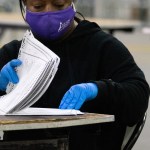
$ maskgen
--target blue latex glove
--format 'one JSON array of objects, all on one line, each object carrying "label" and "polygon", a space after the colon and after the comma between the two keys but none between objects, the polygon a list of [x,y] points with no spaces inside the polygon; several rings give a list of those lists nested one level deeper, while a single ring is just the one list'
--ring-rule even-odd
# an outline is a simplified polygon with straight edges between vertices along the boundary
[{"label": "blue latex glove", "polygon": [[0,74],[0,90],[5,91],[7,86],[9,82],[11,82],[15,84],[19,82],[19,79],[17,74],[15,70],[15,67],[19,66],[23,63],[18,59],[14,59],[9,62],[1,69]]},{"label": "blue latex glove", "polygon": [[83,84],[78,84],[71,87],[65,94],[62,100],[61,101],[59,108],[62,109],[80,109],[83,104],[85,101],[94,99],[97,96],[98,92],[98,88],[96,84],[92,83],[81,83]]}]

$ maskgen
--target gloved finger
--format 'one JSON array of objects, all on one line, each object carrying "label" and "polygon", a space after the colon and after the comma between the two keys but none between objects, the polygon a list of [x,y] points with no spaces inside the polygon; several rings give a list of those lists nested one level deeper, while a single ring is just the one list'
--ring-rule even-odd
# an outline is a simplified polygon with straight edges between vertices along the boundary
[{"label": "gloved finger", "polygon": [[14,59],[9,62],[10,66],[14,68],[15,67],[20,66],[22,63],[22,61],[18,59]]},{"label": "gloved finger", "polygon": [[80,102],[81,90],[79,90],[76,88],[75,92],[74,90],[74,94],[72,98],[72,99],[67,107],[67,109],[74,109],[76,105],[78,102],[79,100]]},{"label": "gloved finger", "polygon": [[86,99],[86,97],[83,91],[80,95],[80,96],[75,106],[74,105],[74,109],[79,110],[84,103]]},{"label": "gloved finger", "polygon": [[63,98],[59,107],[61,109],[66,109],[67,107],[70,103],[73,97],[73,94],[71,90],[70,90],[68,91],[67,91]]},{"label": "gloved finger", "polygon": [[66,108],[70,102],[70,100],[71,96],[70,91],[67,91],[62,100],[59,108],[62,109],[66,109]]},{"label": "gloved finger", "polygon": [[61,107],[64,103],[68,95],[68,90],[63,97],[59,106],[60,109]]},{"label": "gloved finger", "polygon": [[74,109],[77,102],[77,99],[74,97],[73,97],[70,102],[66,107],[66,109]]},{"label": "gloved finger", "polygon": [[13,68],[12,68],[8,70],[9,74],[9,78],[11,82],[15,84],[19,82],[19,78],[16,72]]},{"label": "gloved finger", "polygon": [[3,68],[2,74],[4,74],[9,81],[13,83],[18,83],[19,81],[19,79],[16,72],[15,71],[12,67],[4,67],[4,70]]}]

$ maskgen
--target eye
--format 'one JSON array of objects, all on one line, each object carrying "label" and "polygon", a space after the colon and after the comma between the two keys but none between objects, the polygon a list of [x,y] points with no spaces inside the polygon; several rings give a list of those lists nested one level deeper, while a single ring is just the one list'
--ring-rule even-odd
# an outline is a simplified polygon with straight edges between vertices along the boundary
[{"label": "eye", "polygon": [[64,5],[55,5],[55,9],[56,7],[59,11],[60,10],[64,9]]},{"label": "eye", "polygon": [[41,5],[35,5],[33,6],[35,10],[36,8],[38,10],[43,8],[45,6]]},{"label": "eye", "polygon": [[33,5],[32,8],[32,10],[36,12],[43,11],[43,10],[45,7],[45,5],[39,4],[35,5]]}]

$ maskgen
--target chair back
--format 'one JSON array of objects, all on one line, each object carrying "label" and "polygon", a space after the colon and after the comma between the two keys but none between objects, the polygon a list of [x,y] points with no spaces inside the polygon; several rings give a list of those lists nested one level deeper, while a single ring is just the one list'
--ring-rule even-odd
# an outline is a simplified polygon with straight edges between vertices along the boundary
[{"label": "chair back", "polygon": [[143,119],[140,120],[137,124],[132,127],[128,127],[127,126],[125,135],[121,150],[131,150],[134,145],[136,142],[141,133],[143,128],[145,124],[147,114],[146,112],[143,118]]}]

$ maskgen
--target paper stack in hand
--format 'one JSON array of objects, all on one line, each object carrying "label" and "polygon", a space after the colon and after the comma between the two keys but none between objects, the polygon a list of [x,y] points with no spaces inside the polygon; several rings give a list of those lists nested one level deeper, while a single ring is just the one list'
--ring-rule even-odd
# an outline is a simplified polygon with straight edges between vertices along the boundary
[{"label": "paper stack in hand", "polygon": [[60,115],[83,114],[79,111],[73,110],[64,110],[45,108],[35,108],[29,107],[33,104],[40,99],[40,98],[44,93],[47,89],[52,81],[57,71],[60,60],[60,58],[53,52],[40,42],[36,39],[34,37],[31,31],[27,31],[24,36],[22,40],[22,43],[19,51],[18,58],[22,61],[22,65],[16,68],[17,73],[19,77],[19,83],[15,85],[16,84],[9,83],[7,87],[6,93],[8,93],[5,95],[0,97],[0,115]]}]

